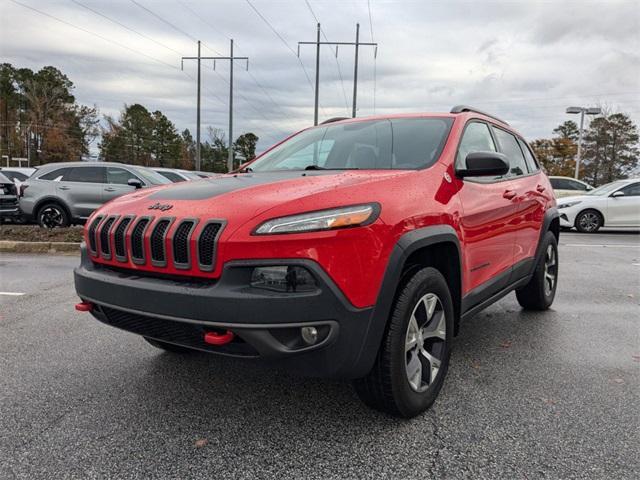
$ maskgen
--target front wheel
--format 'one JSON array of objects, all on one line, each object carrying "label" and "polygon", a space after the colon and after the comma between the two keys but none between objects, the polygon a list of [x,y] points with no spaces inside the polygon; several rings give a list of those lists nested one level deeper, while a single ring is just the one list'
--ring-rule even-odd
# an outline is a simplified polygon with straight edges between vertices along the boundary
[{"label": "front wheel", "polygon": [[420,270],[414,274],[402,289],[395,303],[383,341],[371,372],[365,377],[354,382],[355,389],[363,402],[373,408],[397,416],[408,418],[413,417],[430,407],[435,400],[443,384],[448,367],[453,329],[454,311],[450,292],[446,280],[438,270],[429,267]]},{"label": "front wheel", "polygon": [[519,303],[524,309],[533,310],[545,310],[549,308],[554,300],[557,286],[558,274],[558,259],[557,240],[555,236],[552,232],[547,232],[543,240],[543,251],[544,253],[538,261],[532,277],[528,284],[516,291],[516,296]]},{"label": "front wheel", "polygon": [[594,233],[598,231],[602,226],[604,222],[602,217],[598,211],[592,210],[586,210],[578,214],[575,221],[575,226],[578,231],[582,233]]}]

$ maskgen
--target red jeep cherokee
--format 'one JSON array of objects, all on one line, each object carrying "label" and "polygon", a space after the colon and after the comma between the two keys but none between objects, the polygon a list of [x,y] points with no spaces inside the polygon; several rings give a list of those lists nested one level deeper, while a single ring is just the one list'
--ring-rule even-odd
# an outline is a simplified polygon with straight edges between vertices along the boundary
[{"label": "red jeep cherokee", "polygon": [[416,114],[333,120],[298,133],[275,146],[235,174],[140,191],[115,199],[96,211],[87,223],[81,263],[75,270],[75,286],[82,301],[76,308],[90,311],[99,321],[143,336],[152,345],[173,352],[202,351],[263,360],[298,373],[352,379],[362,400],[373,408],[411,418],[431,405],[442,386],[449,362],[452,339],[462,321],[515,289],[518,302],[526,309],[547,310],[554,298],[557,283],[559,222],[551,186],[523,138],[502,120],[462,105],[447,113]]}]

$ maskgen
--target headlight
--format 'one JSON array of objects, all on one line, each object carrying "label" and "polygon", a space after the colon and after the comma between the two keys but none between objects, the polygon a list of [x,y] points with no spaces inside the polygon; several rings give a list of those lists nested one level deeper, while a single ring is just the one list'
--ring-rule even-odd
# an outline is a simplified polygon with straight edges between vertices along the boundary
[{"label": "headlight", "polygon": [[558,209],[563,209],[571,207],[577,205],[581,203],[581,201],[573,201],[571,202],[563,203],[559,205],[558,204]]},{"label": "headlight", "polygon": [[379,204],[370,204],[351,206],[313,212],[277,218],[269,220],[261,224],[254,232],[256,235],[290,233],[297,233],[335,229],[349,227],[368,225],[376,220],[379,214],[380,209]]}]

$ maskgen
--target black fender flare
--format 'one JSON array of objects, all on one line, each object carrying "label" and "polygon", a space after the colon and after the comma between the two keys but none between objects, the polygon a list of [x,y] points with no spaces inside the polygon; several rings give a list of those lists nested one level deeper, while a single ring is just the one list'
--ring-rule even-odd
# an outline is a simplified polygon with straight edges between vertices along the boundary
[{"label": "black fender flare", "polygon": [[[543,241],[546,234],[550,229],[552,221],[555,219],[559,220],[560,214],[556,207],[551,207],[545,212],[537,246],[536,249],[535,260],[532,267],[531,274],[535,271],[536,266],[544,254],[543,247]],[[558,228],[558,238],[559,240],[560,231]]]},{"label": "black fender flare", "polygon": [[372,367],[380,347],[382,340],[401,279],[404,266],[411,254],[422,248],[441,243],[452,243],[456,247],[460,261],[460,279],[462,280],[460,241],[455,229],[449,225],[435,225],[417,229],[404,234],[399,238],[390,255],[378,295],[370,320],[367,332],[356,362],[358,371],[363,377]]}]

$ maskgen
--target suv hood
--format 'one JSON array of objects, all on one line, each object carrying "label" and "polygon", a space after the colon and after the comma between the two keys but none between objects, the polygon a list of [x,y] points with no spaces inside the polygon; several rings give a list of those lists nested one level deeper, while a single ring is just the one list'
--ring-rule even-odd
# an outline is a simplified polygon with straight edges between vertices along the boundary
[{"label": "suv hood", "polygon": [[[161,214],[185,218],[189,217],[227,219],[238,225],[247,221],[278,206],[278,215],[298,213],[302,211],[374,201],[371,185],[376,184],[376,189],[382,188],[378,184],[399,176],[410,176],[416,172],[404,170],[357,171],[353,170],[343,171],[328,170],[324,171],[263,172],[221,175],[213,178],[175,184],[136,192],[117,198],[99,209],[100,214],[135,215]],[[305,206],[308,202],[318,200],[311,208]]]}]

